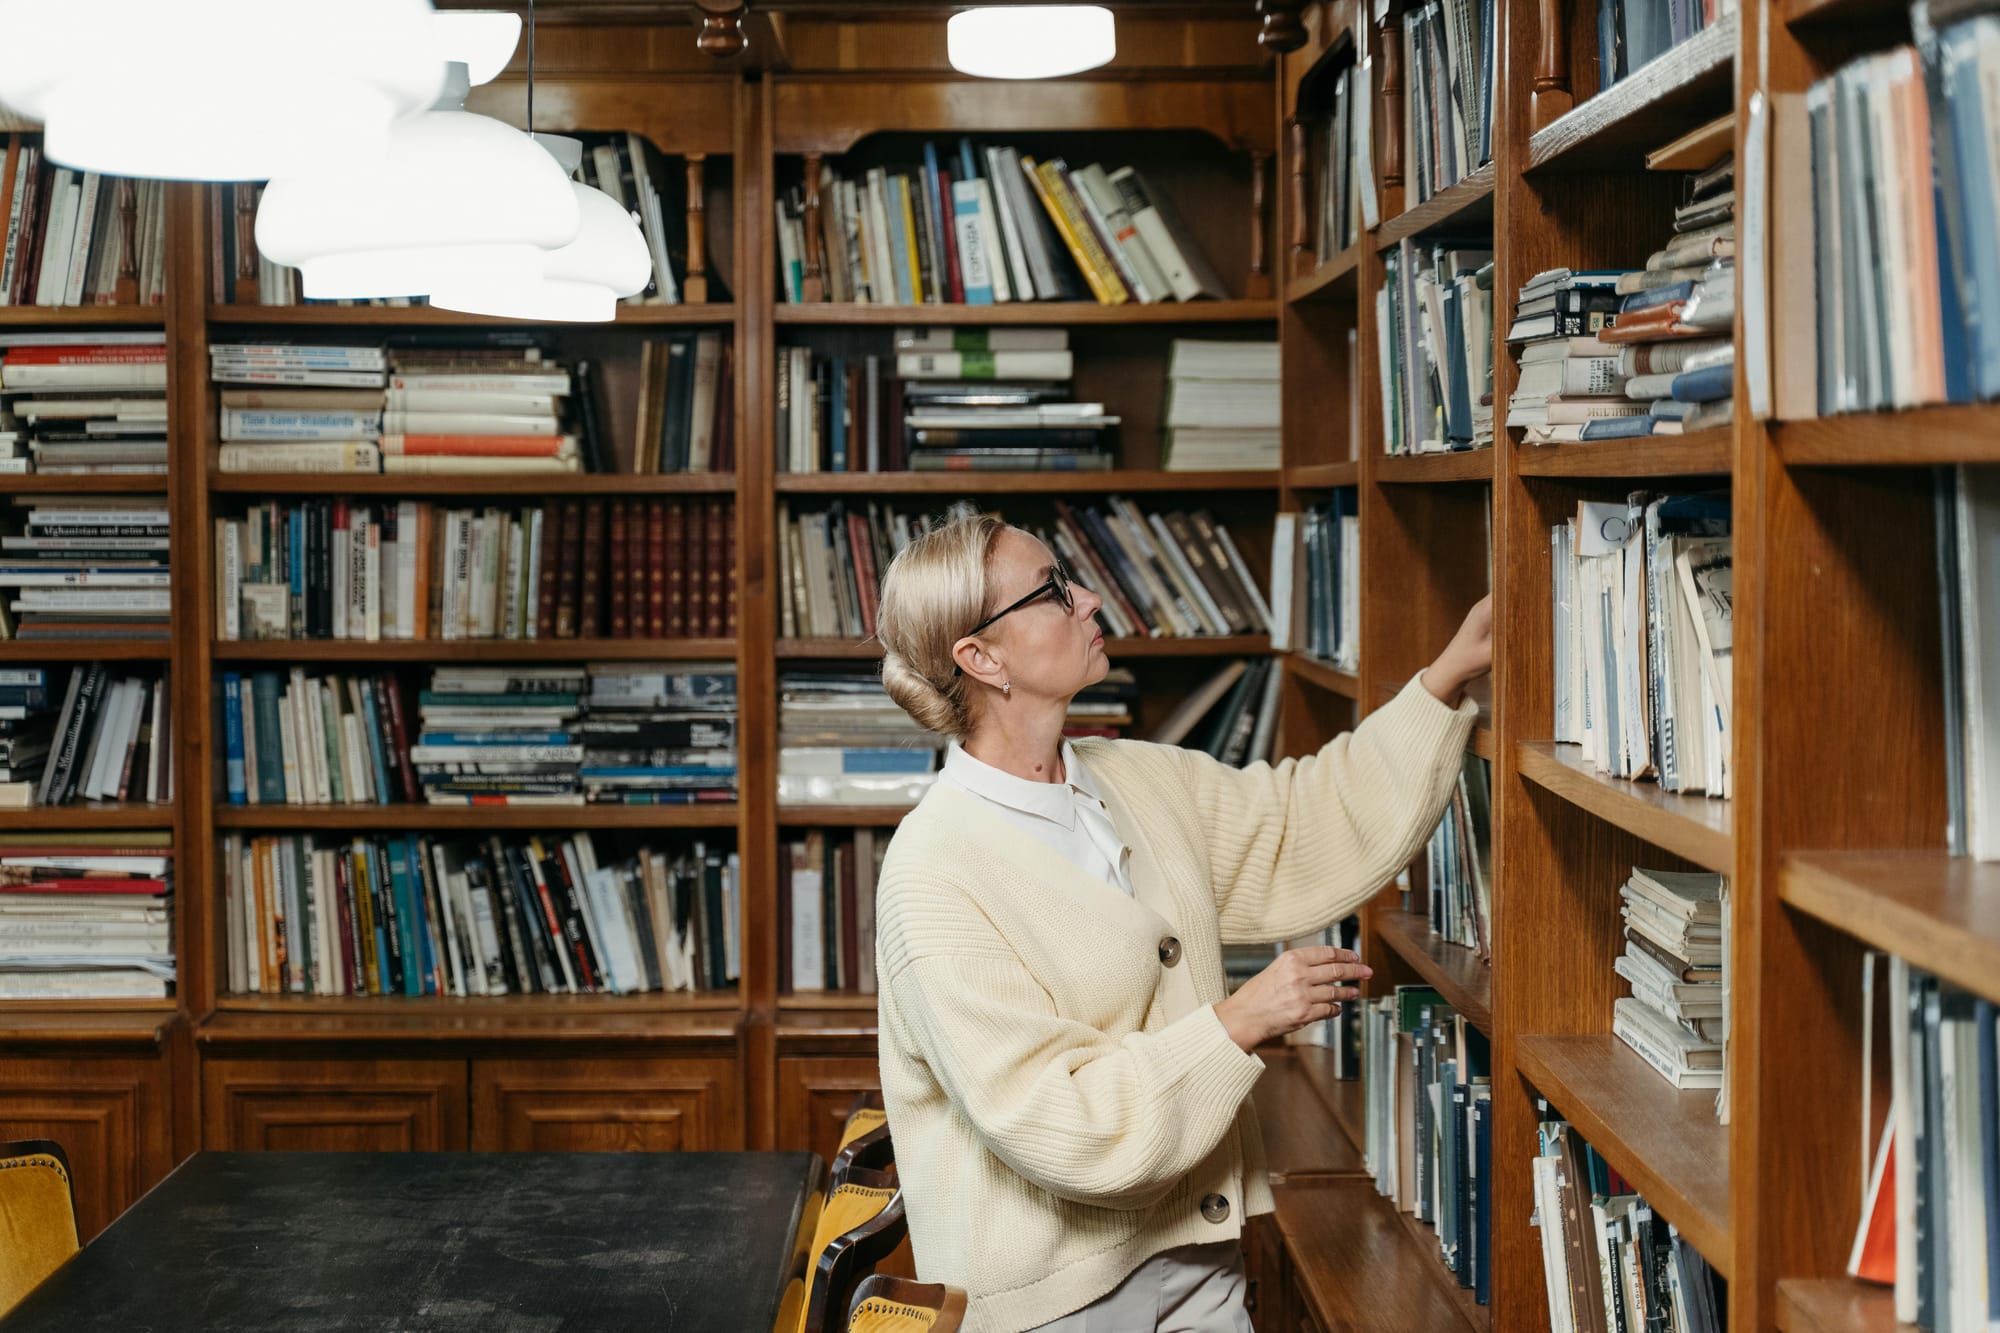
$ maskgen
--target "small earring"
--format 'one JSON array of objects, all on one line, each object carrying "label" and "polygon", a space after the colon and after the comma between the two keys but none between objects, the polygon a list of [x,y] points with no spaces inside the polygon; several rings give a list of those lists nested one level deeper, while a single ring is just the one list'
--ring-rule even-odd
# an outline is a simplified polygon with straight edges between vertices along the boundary
[{"label": "small earring", "polygon": [[1003,681],[1002,685],[1003,695],[1011,697],[1011,681]]}]

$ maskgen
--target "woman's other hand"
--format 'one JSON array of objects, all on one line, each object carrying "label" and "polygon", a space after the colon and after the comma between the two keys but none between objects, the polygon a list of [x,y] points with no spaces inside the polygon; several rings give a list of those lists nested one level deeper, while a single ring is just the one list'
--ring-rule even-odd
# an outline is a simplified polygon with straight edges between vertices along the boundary
[{"label": "woman's other hand", "polygon": [[1433,664],[1423,672],[1422,681],[1427,690],[1448,706],[1455,707],[1466,685],[1491,671],[1493,620],[1492,601],[1490,593],[1471,608],[1451,641]]},{"label": "woman's other hand", "polygon": [[1360,991],[1354,984],[1373,975],[1352,950],[1323,946],[1309,946],[1285,951],[1273,963],[1216,1006],[1216,1012],[1232,1040],[1247,1053],[1263,1042],[1339,1013],[1341,1001],[1359,998]]}]

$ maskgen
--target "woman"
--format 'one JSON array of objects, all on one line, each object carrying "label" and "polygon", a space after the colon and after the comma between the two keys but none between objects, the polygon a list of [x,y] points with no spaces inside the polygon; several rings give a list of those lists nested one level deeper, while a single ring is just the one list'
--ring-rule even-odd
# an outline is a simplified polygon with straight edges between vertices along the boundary
[{"label": "woman", "polygon": [[1459,694],[1490,666],[1491,606],[1482,600],[1438,661],[1359,727],[1308,758],[1235,770],[1193,750],[1128,741],[1062,739],[1069,700],[1109,668],[1095,615],[1101,603],[1034,537],[984,514],[948,521],[898,554],[884,581],[879,618],[885,690],[919,722],[952,738],[939,780],[897,831],[877,886],[881,1075],[920,1277],[967,1288],[973,1333],[1042,1329],[1247,1333],[1239,1239],[1245,1218],[1273,1207],[1250,1093],[1264,1064],[1252,1052],[1262,1042],[1331,1015],[1370,971],[1344,949],[1294,948],[1226,998],[1220,947],[1314,933],[1351,911],[1406,865],[1435,826],[1451,793],[1476,708]]}]

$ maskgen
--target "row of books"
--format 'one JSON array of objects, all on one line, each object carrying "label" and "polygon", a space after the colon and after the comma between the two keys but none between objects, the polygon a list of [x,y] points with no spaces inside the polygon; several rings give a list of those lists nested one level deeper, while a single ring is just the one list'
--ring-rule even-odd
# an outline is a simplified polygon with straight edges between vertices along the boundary
[{"label": "row of books", "polygon": [[164,301],[164,182],[119,178],[57,165],[47,159],[39,135],[4,135],[4,158],[0,160],[0,222],[4,222],[4,249],[0,249],[0,305],[77,306],[115,304],[159,305]]},{"label": "row of books", "polygon": [[166,473],[168,461],[165,334],[157,331],[88,333],[29,333],[0,335],[0,474],[142,475]]},{"label": "row of books", "polygon": [[168,997],[174,984],[173,857],[169,833],[122,832],[85,834],[0,833],[0,999],[142,999]]},{"label": "row of books", "polygon": [[1408,238],[1384,256],[1385,280],[1377,295],[1378,361],[1384,410],[1385,451],[1392,455],[1482,448],[1492,445],[1493,256],[1490,248],[1461,247],[1442,242],[1423,246]]},{"label": "row of books", "polygon": [[1175,703],[1175,707],[1150,730],[1147,740],[1197,750],[1237,768],[1262,759],[1275,762],[1278,739],[1276,729],[1282,669],[1274,657],[1232,660]]},{"label": "row of books", "polygon": [[1463,758],[1458,781],[1445,812],[1426,847],[1427,914],[1430,931],[1441,940],[1475,951],[1482,960],[1490,960],[1492,940],[1492,895],[1491,762],[1468,752]]},{"label": "row of books", "polygon": [[1935,472],[1937,566],[1940,592],[1948,822],[1947,841],[1951,854],[2000,862],[2000,468],[1962,466]]},{"label": "row of books", "polygon": [[1734,786],[1729,747],[1732,730],[1732,623],[1730,498],[1727,493],[1652,496],[1635,491],[1625,503],[1580,501],[1575,515],[1551,529],[1554,648],[1554,723],[1556,740],[1580,745],[1597,771],[1625,778],[1654,778],[1667,790],[1726,798]]},{"label": "row of books", "polygon": [[1730,906],[1727,881],[1720,874],[1635,869],[1620,892],[1626,949],[1613,965],[1631,993],[1614,1001],[1613,1032],[1677,1089],[1715,1089],[1719,1119],[1728,1122],[1727,1063]]},{"label": "row of books", "polygon": [[1404,67],[1404,163],[1412,203],[1420,203],[1466,177],[1493,158],[1494,94],[1498,57],[1495,0],[1430,0],[1405,12],[1402,25]]},{"label": "row of books", "polygon": [[1317,141],[1320,174],[1316,200],[1315,257],[1318,263],[1327,263],[1355,244],[1364,229],[1380,221],[1372,164],[1373,138],[1372,134],[1373,96],[1365,67],[1349,63],[1337,69],[1327,94],[1333,109],[1309,120],[1308,134]]},{"label": "row of books", "polygon": [[122,672],[100,661],[66,667],[0,667],[0,807],[57,806],[79,801],[171,802],[174,770],[171,730],[171,684],[165,669],[138,668]]},{"label": "row of books", "polygon": [[1570,1125],[1554,1117],[1544,1101],[1533,1168],[1534,1225],[1539,1232],[1551,1333],[1637,1333],[1641,1330],[1670,1330],[1674,1333],[1721,1333],[1726,1326],[1726,1291],[1711,1265],[1670,1223],[1654,1214],[1650,1205]]},{"label": "row of books", "polygon": [[779,728],[778,801],[783,805],[908,805],[920,799],[934,778],[945,739],[922,728],[883,692],[878,670],[839,672],[783,672],[779,682]]},{"label": "row of books", "polygon": [[1391,995],[1359,1000],[1362,1079],[1365,1093],[1363,1159],[1379,1193],[1435,1231],[1442,1259],[1461,1288],[1471,1289],[1478,1304],[1489,1303],[1492,1265],[1492,1154],[1491,1054],[1488,1039],[1426,986],[1398,985]]},{"label": "row of books", "polygon": [[[908,169],[868,168],[857,177],[844,177],[832,164],[823,164],[816,184],[825,300],[877,304],[973,304],[1094,298],[1103,305],[1226,296],[1220,279],[1162,196],[1130,166],[1109,172],[1095,164],[1072,170],[1061,157],[1038,162],[1010,147],[977,148],[963,137],[955,150],[926,142],[921,165]],[[808,220],[804,188],[792,187],[776,203],[780,293],[790,303],[805,300]]]},{"label": "row of books", "polygon": [[460,508],[415,500],[373,502],[340,498],[252,504],[241,517],[214,520],[218,636],[225,640],[306,639],[402,640],[728,637],[736,631],[734,499],[566,500],[532,508]]},{"label": "row of books", "polygon": [[22,506],[23,523],[0,530],[0,639],[166,639],[172,600],[168,561],[169,512],[164,495],[52,495],[44,494]]},{"label": "row of books", "polygon": [[302,668],[223,674],[221,707],[225,752],[225,795],[230,804],[338,804],[416,802],[458,805],[625,803],[673,804],[736,799],[736,674],[732,663],[694,663],[669,668],[645,664],[434,668],[429,687],[418,694],[414,735],[403,690],[394,676],[322,676]]},{"label": "row of books", "polygon": [[1597,26],[1600,82],[1606,89],[1703,31],[1735,13],[1735,0],[1598,0]]},{"label": "row of books", "polygon": [[739,863],[735,852],[701,842],[657,852],[647,847],[601,858],[590,833],[482,839],[380,834],[339,840],[300,836],[224,837],[222,856],[228,987],[233,994],[468,996],[679,991],[721,988],[739,975]]},{"label": "row of books", "polygon": [[1357,493],[1352,487],[1335,490],[1326,502],[1297,513],[1279,513],[1274,520],[1272,572],[1273,650],[1286,651],[1294,647],[1350,673],[1358,670],[1360,638],[1360,525]]},{"label": "row of books", "polygon": [[841,990],[862,994],[876,994],[875,937],[875,887],[890,838],[865,827],[847,832],[816,829],[784,841],[780,847],[781,902],[787,906],[788,928],[780,937],[782,950],[781,971],[794,993]]},{"label": "row of books", "polygon": [[[1886,1005],[1864,1005],[1869,1030],[1862,1051],[1887,1052],[1889,1103],[1884,1114],[1871,1105],[1871,1077],[1881,1066],[1861,1068],[1863,1127],[1875,1144],[1848,1266],[1851,1276],[1893,1287],[1895,1320],[1930,1332],[1987,1329],[2000,1314],[2000,1097],[2000,1034],[1994,1002],[1939,979],[1897,957],[1888,957],[1885,982],[1876,982],[1882,956],[1871,952],[1864,958],[1863,997],[1873,997],[1879,984],[1887,990]],[[1876,1033],[1878,1013],[1886,1016],[1887,1034]]]}]

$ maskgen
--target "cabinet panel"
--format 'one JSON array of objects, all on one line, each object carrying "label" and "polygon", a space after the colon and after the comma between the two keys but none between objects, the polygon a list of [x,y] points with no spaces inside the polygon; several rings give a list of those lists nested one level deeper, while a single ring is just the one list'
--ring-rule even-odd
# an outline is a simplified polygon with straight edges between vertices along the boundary
[{"label": "cabinet panel", "polygon": [[706,1151],[740,1148],[741,1132],[736,1064],[729,1058],[690,1059],[480,1060],[472,1065],[472,1147],[478,1151]]},{"label": "cabinet panel", "polygon": [[858,1093],[880,1090],[879,1066],[874,1058],[816,1057],[781,1057],[778,1062],[778,1149],[815,1151],[826,1162],[836,1154],[846,1118]]},{"label": "cabinet panel", "polygon": [[80,1237],[88,1242],[172,1167],[170,1075],[164,1054],[152,1057],[47,1059],[0,1056],[6,1074],[0,1082],[0,1141],[47,1139],[60,1144],[71,1165]]},{"label": "cabinet panel", "polygon": [[226,1059],[206,1061],[203,1067],[204,1147],[219,1150],[315,1151],[461,1151],[467,1149],[467,1074],[465,1062],[445,1060],[290,1060]]}]

